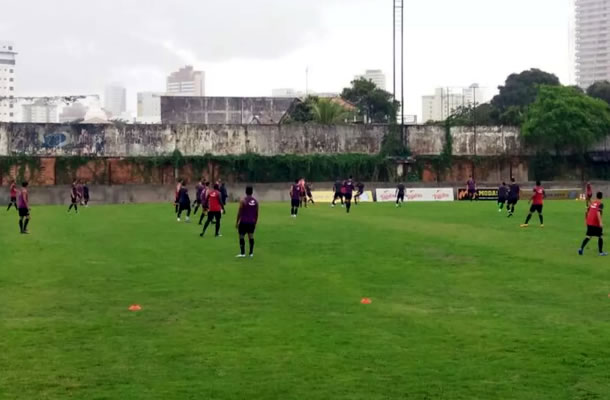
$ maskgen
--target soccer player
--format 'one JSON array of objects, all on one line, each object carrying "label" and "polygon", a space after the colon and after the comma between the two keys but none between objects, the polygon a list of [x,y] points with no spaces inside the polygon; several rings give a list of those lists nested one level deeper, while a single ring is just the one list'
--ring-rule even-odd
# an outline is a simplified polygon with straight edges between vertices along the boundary
[{"label": "soccer player", "polygon": [[364,192],[364,187],[365,187],[364,183],[360,182],[359,181],[356,185],[357,191],[356,195],[354,197],[354,201],[357,206],[360,199],[360,197]]},{"label": "soccer player", "polygon": [[301,189],[300,196],[300,207],[304,207],[307,208],[306,186],[305,178],[301,178],[298,183]]},{"label": "soccer player", "polygon": [[30,219],[29,196],[27,189],[28,185],[28,181],[22,182],[22,187],[18,194],[17,203],[18,210],[19,214],[19,225],[21,234],[29,234],[27,229]]},{"label": "soccer player", "polygon": [[85,181],[82,187],[83,194],[83,198],[85,207],[88,207],[88,203],[90,199],[90,197],[89,188],[87,182]]},{"label": "soccer player", "polygon": [[221,237],[220,230],[220,225],[222,213],[226,212],[222,203],[222,199],[219,185],[216,183],[213,187],[213,190],[209,191],[207,195],[207,203],[209,208],[208,217],[204,225],[203,230],[200,236],[204,237],[206,231],[210,223],[215,219],[215,237]]},{"label": "soccer player", "polygon": [[353,196],[354,185],[352,177],[350,176],[348,180],[345,182],[344,187],[344,193],[346,210],[348,214],[350,213],[352,196]]},{"label": "soccer player", "polygon": [[180,190],[179,195],[179,210],[177,216],[177,221],[180,222],[181,220],[181,215],[183,211],[186,211],[186,222],[189,223],[190,221],[191,207],[191,203],[187,188],[183,180],[183,185]]},{"label": "soccer player", "polygon": [[514,178],[511,178],[511,183],[509,186],[508,198],[507,205],[508,217],[512,217],[515,211],[515,207],[518,202],[520,198],[520,186],[516,182]]},{"label": "soccer player", "polygon": [[202,189],[200,196],[200,201],[202,210],[199,222],[199,225],[202,225],[204,219],[208,211],[208,203],[207,198],[209,191],[209,187],[210,183],[209,182],[205,182]]},{"label": "soccer player", "polygon": [[402,182],[397,185],[396,192],[396,207],[401,207],[403,202],[404,202],[405,192],[405,186]]},{"label": "soccer player", "polygon": [[253,196],[253,187],[249,185],[246,189],[246,197],[241,202],[237,216],[236,227],[238,229],[240,249],[240,254],[236,257],[241,258],[246,257],[245,250],[245,236],[247,233],[249,240],[249,256],[254,257],[254,233],[258,219],[259,205],[257,201]]},{"label": "soccer player", "polygon": [[315,204],[312,193],[312,187],[310,183],[308,182],[306,182],[305,187],[306,194],[308,199],[308,202],[311,202],[311,204]]},{"label": "soccer player", "polygon": [[221,194],[221,199],[223,207],[226,206],[227,201],[228,197],[228,193],[226,188],[225,183],[220,180],[218,182],[219,186],[219,190]]},{"label": "soccer player", "polygon": [[182,186],[182,179],[179,179],[176,185],[175,194],[175,199],[174,203],[175,209],[175,213],[177,216],[179,209],[179,196],[180,190]]},{"label": "soccer player", "polygon": [[476,197],[476,183],[472,176],[470,176],[469,179],[466,184],[467,186],[468,197],[472,202]]},{"label": "soccer player", "polygon": [[502,182],[501,186],[498,189],[498,208],[499,206],[498,212],[502,212],[504,206],[506,202],[508,194],[508,189],[505,182]]},{"label": "soccer player", "polygon": [[291,187],[290,191],[291,203],[291,217],[296,218],[297,216],[300,203],[301,193],[301,187],[298,180],[295,180],[295,182]]},{"label": "soccer player", "polygon": [[12,205],[13,207],[14,205],[15,209],[18,209],[17,202],[17,195],[18,193],[17,186],[14,180],[10,180],[10,196],[9,203],[7,209],[7,211],[9,211]]},{"label": "soccer player", "polygon": [[71,204],[68,209],[69,213],[73,207],[76,213],[78,214],[78,202],[79,198],[78,193],[77,182],[75,179],[72,184],[70,192]]},{"label": "soccer player", "polygon": [[591,203],[587,211],[586,216],[587,231],[586,236],[578,252],[578,254],[582,256],[585,248],[593,236],[598,238],[598,248],[600,257],[609,255],[603,251],[603,225],[602,220],[603,206],[602,202],[603,194],[599,191],[596,196],[597,200]]},{"label": "soccer player", "polygon": [[82,181],[78,180],[77,181],[77,192],[80,205],[82,206],[84,205],[83,198],[83,188]]},{"label": "soccer player", "polygon": [[344,205],[343,194],[342,195],[343,184],[338,177],[335,183],[333,189],[334,193],[334,197],[331,206],[334,207],[337,199],[341,200],[342,207]]},{"label": "soccer player", "polygon": [[530,211],[526,219],[525,223],[521,225],[522,228],[526,228],[529,226],[529,222],[534,212],[538,213],[540,221],[540,227],[544,227],[543,210],[543,203],[546,196],[544,189],[542,186],[540,181],[536,181],[536,186],[533,190],[533,194],[531,200],[530,199],[531,204]]},{"label": "soccer player", "polygon": [[198,210],[201,205],[201,194],[203,190],[204,186],[203,179],[200,179],[197,184],[196,187],[196,197],[194,202],[193,203],[194,208],[193,215],[196,215]]},{"label": "soccer player", "polygon": [[589,208],[592,202],[593,194],[593,190],[592,186],[590,182],[587,182],[586,185],[586,204],[587,208]]}]

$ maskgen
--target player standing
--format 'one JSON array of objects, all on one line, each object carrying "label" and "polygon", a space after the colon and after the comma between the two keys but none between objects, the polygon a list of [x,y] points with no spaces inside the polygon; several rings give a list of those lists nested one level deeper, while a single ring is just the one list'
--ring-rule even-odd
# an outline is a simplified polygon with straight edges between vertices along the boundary
[{"label": "player standing", "polygon": [[515,207],[518,202],[520,198],[520,186],[516,182],[514,178],[511,178],[511,184],[509,185],[509,189],[507,205],[508,217],[512,217],[515,211]]},{"label": "player standing", "polygon": [[336,183],[335,181],[333,190],[334,194],[333,200],[331,204],[332,207],[334,207],[336,203],[336,200],[340,198],[342,207],[344,203],[342,191],[343,185],[341,181],[337,178]]},{"label": "player standing", "polygon": [[207,198],[209,191],[209,182],[205,182],[205,183],[200,194],[200,201],[202,210],[199,222],[199,225],[202,225],[204,219],[208,211],[209,206],[207,201],[208,197]]},{"label": "player standing", "polygon": [[79,200],[80,205],[82,206],[84,205],[83,198],[83,187],[82,182],[83,181],[79,180],[77,182],[77,192]]},{"label": "player standing", "polygon": [[295,182],[291,187],[290,191],[291,205],[291,217],[296,218],[297,216],[300,203],[301,195],[301,187],[298,180],[295,180]]},{"label": "player standing", "polygon": [[175,199],[174,203],[175,209],[175,213],[177,216],[179,209],[179,196],[180,190],[182,186],[182,181],[183,180],[179,179],[176,185],[175,194]]},{"label": "player standing", "polygon": [[364,193],[364,187],[365,187],[364,183],[360,182],[359,181],[356,185],[357,191],[356,195],[354,197],[354,201],[357,206],[359,201],[360,200],[360,196]]},{"label": "player standing", "polygon": [[183,211],[186,211],[186,222],[189,223],[190,221],[191,207],[191,203],[190,198],[188,193],[188,189],[183,181],[183,185],[180,190],[179,195],[179,210],[177,216],[177,221],[180,222],[181,220],[181,215]]},{"label": "player standing", "polygon": [[9,211],[12,205],[13,207],[14,205],[15,209],[18,209],[17,202],[17,195],[18,193],[17,186],[14,180],[10,180],[10,196],[9,203],[7,209],[7,211]]},{"label": "player standing", "polygon": [[193,215],[196,215],[198,210],[201,205],[201,194],[203,190],[204,186],[203,179],[200,179],[197,184],[196,187],[196,196],[195,200],[193,204],[194,208]]},{"label": "player standing", "polygon": [[352,196],[353,196],[354,185],[352,177],[350,176],[348,180],[345,182],[344,187],[344,192],[346,210],[348,214],[350,213]]},{"label": "player standing", "polygon": [[589,208],[592,202],[593,194],[593,190],[592,186],[590,182],[587,182],[586,185],[586,207]]},{"label": "player standing", "polygon": [[603,207],[602,201],[603,195],[600,191],[596,194],[597,200],[591,203],[587,210],[586,217],[587,231],[586,236],[578,252],[582,257],[585,248],[593,236],[598,238],[598,248],[600,257],[609,255],[603,251],[603,225],[602,221]]},{"label": "player standing", "polygon": [[246,197],[241,202],[237,216],[236,227],[238,229],[240,249],[240,254],[236,257],[241,258],[246,257],[245,252],[245,236],[247,233],[249,240],[249,256],[254,257],[254,235],[258,219],[259,205],[257,201],[253,196],[253,187],[249,185],[246,189]]},{"label": "player standing", "polygon": [[476,197],[476,181],[472,178],[474,177],[470,176],[469,179],[466,184],[467,186],[468,197],[472,202]]},{"label": "player standing", "polygon": [[203,230],[200,236],[204,237],[206,231],[210,223],[215,219],[215,237],[221,237],[220,230],[220,225],[222,213],[226,212],[222,203],[222,196],[220,192],[220,186],[217,184],[215,184],[212,190],[208,192],[206,202],[209,208],[208,217],[204,225]]},{"label": "player standing", "polygon": [[499,206],[498,212],[502,212],[504,206],[507,200],[508,193],[508,189],[505,182],[502,182],[502,183],[498,189],[498,208]]},{"label": "player standing", "polygon": [[315,204],[312,193],[312,188],[310,183],[308,182],[306,182],[305,187],[306,194],[308,199],[307,201],[313,203],[311,204]]},{"label": "player standing", "polygon": [[85,181],[82,187],[83,195],[83,199],[85,207],[88,207],[88,205],[90,198],[89,188],[87,182]]},{"label": "player standing", "polygon": [[300,195],[300,207],[304,207],[307,208],[306,186],[305,178],[301,178],[299,181],[299,185],[301,190]]},{"label": "player standing", "polygon": [[22,182],[22,187],[18,194],[17,205],[19,213],[19,225],[21,234],[29,234],[27,229],[30,219],[29,196],[27,189],[28,185],[28,181]]},{"label": "player standing", "polygon": [[72,184],[70,191],[71,204],[68,209],[69,213],[73,207],[75,211],[78,215],[78,193],[77,182],[75,179]]},{"label": "player standing", "polygon": [[542,186],[540,181],[536,181],[536,186],[533,190],[533,194],[531,200],[530,199],[531,204],[530,211],[526,219],[525,223],[521,225],[522,228],[526,228],[529,226],[529,222],[534,212],[538,213],[540,221],[540,227],[544,227],[543,210],[543,203],[546,196],[544,189]]},{"label": "player standing", "polygon": [[405,186],[402,182],[397,185],[396,192],[396,207],[401,207],[403,202],[404,202],[405,192]]}]

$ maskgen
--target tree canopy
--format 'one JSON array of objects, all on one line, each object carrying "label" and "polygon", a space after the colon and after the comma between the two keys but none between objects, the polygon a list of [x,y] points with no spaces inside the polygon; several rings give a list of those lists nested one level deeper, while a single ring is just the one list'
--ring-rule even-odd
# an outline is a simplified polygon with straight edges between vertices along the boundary
[{"label": "tree canopy", "polygon": [[377,87],[372,81],[362,78],[352,81],[352,86],[343,90],[341,97],[353,104],[358,108],[360,114],[365,120],[365,122],[380,123],[389,123],[396,122],[396,117],[400,107],[400,103],[394,100],[392,94]]},{"label": "tree canopy", "polygon": [[604,100],[605,102],[610,104],[610,82],[606,80],[607,81],[599,81],[594,83],[586,89],[586,93],[590,96],[599,99]]},{"label": "tree canopy", "polygon": [[538,88],[538,94],[535,101],[529,108],[525,116],[525,121],[522,127],[522,134],[525,140],[542,151],[554,151],[558,153],[566,151],[573,151],[583,155],[592,146],[596,144],[610,133],[610,108],[608,104],[601,100],[590,97],[571,87],[543,85]]},{"label": "tree canopy", "polygon": [[322,124],[337,124],[345,122],[349,115],[349,111],[339,104],[331,99],[322,98],[313,104],[313,114],[315,122]]}]

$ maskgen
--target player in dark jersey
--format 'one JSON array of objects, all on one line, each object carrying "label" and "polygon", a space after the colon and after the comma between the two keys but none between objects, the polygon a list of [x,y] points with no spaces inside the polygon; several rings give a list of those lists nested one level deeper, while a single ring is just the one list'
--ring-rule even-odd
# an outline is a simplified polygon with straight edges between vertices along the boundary
[{"label": "player in dark jersey", "polygon": [[593,190],[592,186],[590,182],[587,182],[586,185],[586,206],[588,209],[590,205],[591,205],[593,197]]},{"label": "player in dark jersey", "polygon": [[7,209],[7,211],[9,211],[12,205],[13,207],[14,205],[15,209],[18,209],[17,202],[17,197],[18,193],[17,186],[14,180],[10,180],[10,196],[9,203]]},{"label": "player in dark jersey", "polygon": [[208,217],[204,225],[203,230],[200,236],[203,238],[208,227],[212,222],[212,220],[215,220],[215,237],[221,237],[220,231],[221,219],[222,214],[225,210],[222,201],[222,196],[220,190],[220,186],[217,184],[215,184],[212,190],[208,192],[206,202],[209,208]]},{"label": "player in dark jersey", "polygon": [[83,198],[83,202],[86,208],[88,205],[90,198],[90,194],[88,185],[86,181],[85,181],[82,186]]},{"label": "player in dark jersey", "polygon": [[300,207],[304,207],[307,208],[307,203],[306,186],[306,182],[304,178],[299,179],[299,185],[301,189],[300,196]]},{"label": "player in dark jersey", "polygon": [[357,191],[356,195],[354,197],[354,201],[356,205],[358,205],[360,198],[360,197],[364,192],[364,187],[365,187],[364,183],[360,182],[359,181],[356,185]]},{"label": "player in dark jersey", "polygon": [[344,187],[344,193],[346,210],[348,214],[350,213],[351,205],[351,201],[353,196],[353,192],[355,187],[352,177],[350,176],[348,180],[345,182]]},{"label": "player in dark jersey", "polygon": [[507,200],[508,194],[508,189],[505,182],[502,182],[502,183],[498,189],[498,208],[499,206],[498,212],[502,212],[504,206]]},{"label": "player in dark jersey", "polygon": [[342,193],[343,188],[343,184],[338,178],[335,183],[333,188],[334,194],[333,200],[331,204],[332,207],[334,207],[336,203],[337,199],[340,199],[342,207],[344,205],[343,192]]},{"label": "player in dark jersey", "polygon": [[78,204],[79,198],[77,185],[77,181],[75,179],[72,184],[70,191],[70,194],[71,204],[68,209],[69,213],[73,207],[75,211],[78,215]]},{"label": "player in dark jersey", "polygon": [[182,186],[182,179],[179,179],[176,185],[175,194],[174,207],[175,205],[175,213],[177,216],[179,209],[179,196],[180,190]]},{"label": "player in dark jersey", "polygon": [[291,217],[296,218],[298,213],[299,205],[300,207],[301,192],[302,188],[299,184],[299,180],[295,180],[295,182],[291,187],[290,191],[291,205]]},{"label": "player in dark jersey", "polygon": [[315,204],[312,193],[312,187],[310,183],[306,181],[305,186],[306,195],[308,199],[307,201],[311,203],[311,204]]},{"label": "player in dark jersey", "polygon": [[402,182],[397,185],[396,192],[396,207],[401,207],[405,197],[405,186]]},{"label": "player in dark jersey", "polygon": [[578,254],[582,256],[585,248],[593,236],[598,238],[598,248],[600,257],[609,255],[603,251],[603,225],[602,221],[603,211],[603,205],[602,201],[603,195],[600,191],[596,194],[597,200],[592,202],[587,211],[586,216],[587,231],[586,236],[578,252]]},{"label": "player in dark jersey", "polygon": [[514,178],[511,178],[511,183],[509,186],[507,205],[508,217],[512,217],[515,211],[515,207],[518,202],[520,198],[520,186],[516,183]]},{"label": "player in dark jersey", "polygon": [[469,179],[466,184],[467,185],[467,189],[468,197],[471,201],[475,200],[476,196],[476,183],[472,176],[470,176]]},{"label": "player in dark jersey", "polygon": [[22,183],[22,187],[18,194],[17,200],[17,204],[19,215],[19,225],[21,234],[29,234],[27,229],[30,221],[30,217],[29,196],[27,188],[28,186],[28,181]]},{"label": "player in dark jersey", "polygon": [[83,181],[79,180],[77,182],[77,191],[79,202],[79,203],[82,207],[84,205],[84,201],[83,198],[84,197],[83,192],[83,187],[82,182]]},{"label": "player in dark jersey", "polygon": [[249,240],[249,245],[250,249],[249,256],[254,257],[254,234],[258,220],[259,205],[257,201],[253,196],[253,189],[251,185],[246,188],[246,197],[241,201],[237,217],[236,226],[239,235],[240,253],[237,257],[242,258],[246,257],[245,248],[245,236],[247,233]]},{"label": "player in dark jersey", "polygon": [[202,209],[200,218],[199,223],[199,225],[202,225],[204,219],[208,212],[209,207],[207,199],[207,195],[208,195],[210,189],[209,188],[210,183],[209,182],[205,182],[201,191],[200,196],[201,209]]},{"label": "player in dark jersey", "polygon": [[539,216],[541,227],[544,227],[543,210],[543,203],[546,196],[544,189],[542,186],[540,181],[536,181],[536,186],[533,190],[533,194],[531,200],[530,199],[531,204],[530,211],[526,219],[525,223],[521,225],[522,228],[526,228],[529,226],[529,222],[534,212],[537,212]]},{"label": "player in dark jersey", "polygon": [[195,199],[193,203],[194,210],[193,211],[193,215],[196,215],[200,206],[201,206],[201,194],[203,190],[204,186],[204,184],[203,179],[200,179],[196,185],[196,188]]},{"label": "player in dark jersey", "polygon": [[191,207],[191,203],[187,188],[183,180],[183,184],[180,190],[179,195],[179,210],[177,216],[177,221],[180,222],[181,220],[181,215],[184,210],[186,213],[186,222],[189,223],[190,221]]}]

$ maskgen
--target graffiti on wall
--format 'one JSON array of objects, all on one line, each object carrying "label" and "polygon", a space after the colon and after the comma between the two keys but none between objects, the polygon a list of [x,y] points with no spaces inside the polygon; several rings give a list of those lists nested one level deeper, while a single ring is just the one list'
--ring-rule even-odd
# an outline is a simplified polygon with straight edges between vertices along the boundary
[{"label": "graffiti on wall", "polygon": [[105,136],[104,129],[89,130],[85,128],[76,129],[62,128],[49,129],[38,127],[34,129],[25,129],[13,131],[10,137],[9,149],[13,153],[23,153],[41,155],[71,155],[94,156],[104,156]]}]

